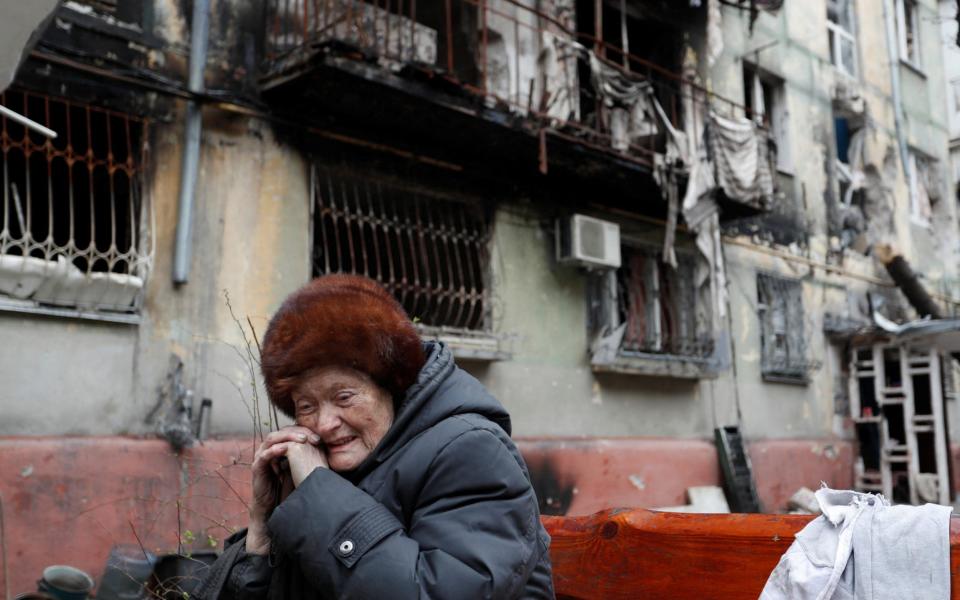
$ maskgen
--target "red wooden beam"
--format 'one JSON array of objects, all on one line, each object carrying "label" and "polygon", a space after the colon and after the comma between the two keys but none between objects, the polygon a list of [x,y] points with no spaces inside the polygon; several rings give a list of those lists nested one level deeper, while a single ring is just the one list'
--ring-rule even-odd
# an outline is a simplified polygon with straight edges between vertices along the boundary
[{"label": "red wooden beam", "polygon": [[[811,520],[811,516],[759,514],[733,514],[713,515],[657,512],[640,509],[630,510],[612,509],[584,517],[543,517],[543,522],[552,538],[551,553],[556,594],[559,599],[597,599],[700,600],[706,598],[715,600],[756,599],[773,569],[798,532]],[[951,524],[951,546],[952,600],[960,600],[960,522],[954,518]]]}]

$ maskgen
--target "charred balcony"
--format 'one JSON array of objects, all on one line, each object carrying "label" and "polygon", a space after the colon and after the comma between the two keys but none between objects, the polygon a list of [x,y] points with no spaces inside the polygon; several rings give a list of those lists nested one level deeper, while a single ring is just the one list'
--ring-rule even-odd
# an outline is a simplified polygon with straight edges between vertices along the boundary
[{"label": "charred balcony", "polygon": [[[652,176],[658,166],[675,161],[692,111],[703,121],[709,112],[742,119],[746,109],[697,85],[694,66],[682,67],[684,28],[703,27],[703,10],[664,3],[611,0],[366,0],[268,0],[261,93],[273,111],[290,119],[455,163],[492,166],[494,171],[536,186],[626,198],[618,203],[651,215],[664,215],[667,206]],[[758,214],[767,208],[757,199],[730,198],[718,195],[726,215]]]}]

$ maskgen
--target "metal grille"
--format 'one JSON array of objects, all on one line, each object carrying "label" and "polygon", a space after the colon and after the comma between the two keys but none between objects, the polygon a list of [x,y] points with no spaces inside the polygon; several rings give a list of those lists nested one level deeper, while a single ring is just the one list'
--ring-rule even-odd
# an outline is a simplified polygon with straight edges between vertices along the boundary
[{"label": "metal grille", "polygon": [[58,138],[50,140],[6,118],[0,118],[2,159],[2,212],[0,216],[0,294],[35,303],[93,309],[131,311],[136,308],[152,259],[148,224],[141,195],[141,171],[145,149],[146,123],[131,116],[78,103],[10,89],[0,96],[0,103],[58,132]]},{"label": "metal grille", "polygon": [[418,189],[398,181],[330,171],[313,166],[313,185],[315,206],[313,270],[315,276],[328,273],[347,273],[364,275],[378,281],[397,298],[411,318],[424,325],[476,332],[486,330],[488,301],[486,270],[490,231],[487,210],[481,205],[469,204],[430,190]]},{"label": "metal grille", "polygon": [[697,304],[694,283],[695,258],[688,256],[678,256],[678,268],[674,270],[660,264],[655,250],[623,246],[623,265],[618,273],[620,322],[627,323],[622,345],[622,352],[656,353],[690,357],[705,357],[712,352],[713,344],[710,336],[700,333],[695,308]]},{"label": "metal grille", "polygon": [[805,380],[807,375],[806,344],[804,332],[804,318],[802,298],[802,285],[800,281],[767,274],[758,274],[757,280],[760,324],[761,324],[762,372],[765,377],[782,379]]}]

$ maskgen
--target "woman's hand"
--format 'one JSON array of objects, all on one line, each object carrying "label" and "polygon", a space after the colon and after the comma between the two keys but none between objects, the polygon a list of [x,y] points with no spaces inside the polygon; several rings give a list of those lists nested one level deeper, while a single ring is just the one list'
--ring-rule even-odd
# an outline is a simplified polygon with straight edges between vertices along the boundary
[{"label": "woman's hand", "polygon": [[[295,487],[299,487],[301,483],[311,472],[317,468],[329,468],[327,461],[324,455],[323,450],[313,443],[294,443],[287,446],[286,452],[290,473]],[[316,442],[319,443],[319,437]]]},{"label": "woman's hand", "polygon": [[[291,426],[269,434],[257,450],[252,466],[252,501],[249,511],[250,520],[246,541],[247,552],[257,554],[265,554],[269,552],[269,538],[266,528],[266,520],[280,498],[276,498],[283,478],[292,476],[294,485],[298,485],[317,466],[327,467],[326,461],[321,450],[315,446],[320,443],[320,437],[304,427]],[[287,456],[290,466],[290,475],[283,474],[280,459]]]}]

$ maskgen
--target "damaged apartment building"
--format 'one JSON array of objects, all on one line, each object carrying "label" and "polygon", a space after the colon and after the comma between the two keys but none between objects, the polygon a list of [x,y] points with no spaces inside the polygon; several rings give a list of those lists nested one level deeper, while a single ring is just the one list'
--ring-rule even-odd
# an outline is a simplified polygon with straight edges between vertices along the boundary
[{"label": "damaged apartment building", "polygon": [[[376,278],[399,299],[426,338],[439,339],[508,407],[547,514],[583,514],[611,506],[683,505],[687,486],[720,484],[714,428],[737,425],[746,440],[763,509],[777,512],[801,485],[886,489],[907,500],[952,498],[947,430],[960,431],[952,393],[953,363],[939,347],[903,341],[896,326],[924,316],[887,269],[896,262],[944,318],[958,305],[956,183],[951,171],[943,41],[934,0],[194,0],[67,0],[59,4],[36,36],[1,104],[58,133],[50,139],[10,118],[2,118],[3,183],[0,225],[1,481],[9,528],[52,519],[78,535],[95,519],[101,546],[129,537],[130,525],[174,518],[155,513],[175,499],[177,521],[196,485],[215,498],[232,496],[202,465],[237,465],[267,411],[256,381],[256,340],[284,296],[315,276],[340,271]],[[126,487],[88,484],[103,468],[92,456],[108,450]],[[22,550],[25,564],[41,563],[62,532]],[[64,560],[95,569],[102,556],[67,545]],[[144,542],[164,548],[181,542],[157,526]],[[901,408],[896,424],[880,417],[891,402]],[[242,522],[242,506],[216,524]]]}]

